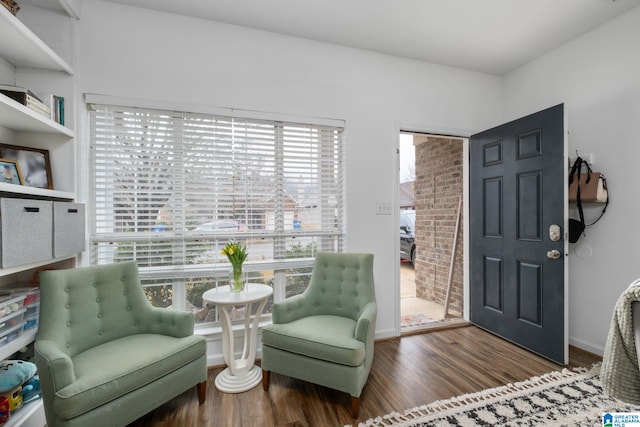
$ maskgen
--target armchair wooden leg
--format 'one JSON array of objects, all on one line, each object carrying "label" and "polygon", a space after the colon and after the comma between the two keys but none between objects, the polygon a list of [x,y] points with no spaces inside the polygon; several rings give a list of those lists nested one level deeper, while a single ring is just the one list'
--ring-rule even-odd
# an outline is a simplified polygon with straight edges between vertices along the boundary
[{"label": "armchair wooden leg", "polygon": [[206,392],[206,381],[205,381],[198,384],[197,385],[197,390],[198,394],[199,404],[203,404],[205,402]]},{"label": "armchair wooden leg", "polygon": [[360,398],[359,397],[351,396],[351,405],[352,415],[353,419],[358,418],[359,412],[359,402]]},{"label": "armchair wooden leg", "polygon": [[270,371],[267,371],[263,369],[262,372],[262,379],[263,389],[264,391],[268,391],[270,382]]}]

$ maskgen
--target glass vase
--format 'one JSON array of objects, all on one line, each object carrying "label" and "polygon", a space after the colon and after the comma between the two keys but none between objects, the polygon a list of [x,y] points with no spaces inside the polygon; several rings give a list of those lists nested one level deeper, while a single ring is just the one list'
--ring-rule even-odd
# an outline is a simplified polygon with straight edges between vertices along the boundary
[{"label": "glass vase", "polygon": [[242,264],[238,265],[233,265],[230,282],[230,287],[232,292],[240,292],[244,291],[245,287],[245,276],[243,272]]}]

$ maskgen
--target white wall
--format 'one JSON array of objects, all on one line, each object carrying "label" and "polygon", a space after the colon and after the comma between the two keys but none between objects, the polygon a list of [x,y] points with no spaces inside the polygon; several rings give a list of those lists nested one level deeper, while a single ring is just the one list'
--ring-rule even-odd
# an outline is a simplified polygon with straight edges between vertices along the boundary
[{"label": "white wall", "polygon": [[0,84],[15,85],[15,67],[3,58],[0,58]]},{"label": "white wall", "polygon": [[[570,153],[595,154],[595,170],[605,173],[611,191],[612,201],[603,219],[574,245],[570,245],[570,315],[569,332],[571,344],[601,354],[605,344],[614,305],[620,294],[631,281],[640,276],[640,261],[636,245],[640,238],[640,228],[636,223],[640,207],[640,199],[638,190],[640,165],[640,6],[633,10],[543,56],[504,77],[504,97],[505,119],[512,119],[563,102],[568,113]],[[587,218],[594,218],[599,211],[599,207],[588,209]],[[576,248],[581,253],[593,252],[591,256],[576,257]]]},{"label": "white wall", "polygon": [[398,314],[395,307],[399,292],[396,286],[398,257],[394,250],[398,235],[393,216],[375,216],[374,211],[375,201],[390,202],[396,206],[396,152],[398,136],[396,130],[399,123],[411,124],[424,129],[478,130],[497,122],[501,115],[501,78],[295,38],[196,19],[132,8],[99,1],[86,1],[83,5],[79,36],[79,92],[166,101],[170,105],[217,106],[346,120],[347,156],[348,167],[347,182],[348,202],[347,207],[348,251],[374,252],[376,291],[380,307],[377,326],[378,337],[394,335]]}]

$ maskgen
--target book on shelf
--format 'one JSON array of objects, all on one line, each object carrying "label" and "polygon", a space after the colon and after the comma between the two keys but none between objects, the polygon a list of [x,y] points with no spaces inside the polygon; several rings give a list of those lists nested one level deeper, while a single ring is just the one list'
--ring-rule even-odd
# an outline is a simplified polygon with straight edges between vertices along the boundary
[{"label": "book on shelf", "polygon": [[65,121],[64,110],[64,97],[55,95],[49,95],[48,97],[50,106],[51,114],[51,119],[59,124],[64,125]]},{"label": "book on shelf", "polygon": [[26,88],[4,84],[0,84],[0,93],[5,95],[33,110],[54,121],[59,124],[64,125],[65,121],[64,106],[64,97],[55,95],[50,95],[38,96]]},{"label": "book on shelf", "polygon": [[41,102],[42,102],[42,99],[26,88],[18,86],[4,84],[0,84],[0,92],[17,93],[22,93],[27,94],[31,96]]},{"label": "book on shelf", "polygon": [[51,109],[45,104],[35,95],[27,89],[14,86],[0,85],[0,93],[16,101],[30,109],[48,118],[51,116]]}]

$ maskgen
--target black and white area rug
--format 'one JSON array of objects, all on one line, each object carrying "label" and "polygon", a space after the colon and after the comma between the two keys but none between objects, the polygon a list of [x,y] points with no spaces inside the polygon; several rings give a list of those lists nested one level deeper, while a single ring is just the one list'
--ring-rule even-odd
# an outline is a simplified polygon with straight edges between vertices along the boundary
[{"label": "black and white area rug", "polygon": [[603,392],[598,377],[600,367],[598,363],[588,370],[576,371],[562,370],[531,378],[527,380],[431,403],[399,413],[395,412],[360,423],[358,427],[384,427],[389,426],[422,427],[432,426],[437,427],[511,426],[515,427],[530,426],[602,426],[602,414],[609,412],[639,412],[640,408],[608,397]]}]

